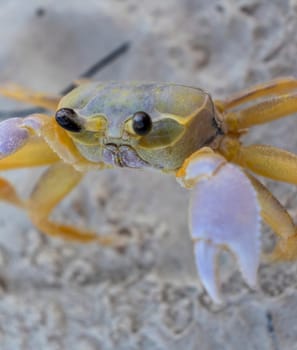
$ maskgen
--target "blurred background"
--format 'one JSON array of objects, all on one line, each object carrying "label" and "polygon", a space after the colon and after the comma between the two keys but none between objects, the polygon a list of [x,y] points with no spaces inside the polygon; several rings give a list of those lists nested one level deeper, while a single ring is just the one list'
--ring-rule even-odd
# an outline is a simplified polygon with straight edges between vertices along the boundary
[{"label": "blurred background", "polygon": [[[53,213],[54,219],[77,225],[88,225],[105,234],[116,233],[131,237],[131,243],[122,249],[113,250],[91,245],[85,246],[48,238],[37,231],[23,212],[6,204],[0,203],[0,350],[37,349],[128,350],[201,349],[206,350],[297,349],[296,311],[297,307],[297,264],[260,265],[258,291],[249,290],[242,280],[234,260],[226,254],[222,256],[220,270],[226,304],[219,307],[213,304],[202,288],[196,273],[187,225],[188,193],[177,184],[174,178],[154,172],[120,170],[88,174],[82,183]],[[250,85],[281,76],[294,76],[297,72],[297,0],[183,0],[175,0],[140,2],[136,0],[26,0],[0,0],[0,83],[9,81],[55,95],[88,68],[124,43],[129,43],[129,50],[96,74],[96,80],[135,80],[168,81],[201,87],[218,99]],[[255,128],[246,138],[247,143],[267,143],[297,152],[296,121],[293,117]],[[3,172],[24,196],[28,195],[42,169]],[[264,181],[286,206],[295,220],[297,213],[296,189],[292,186]],[[19,110],[29,106],[0,98],[0,111]],[[271,249],[273,242],[273,235],[263,226],[263,250]]]}]

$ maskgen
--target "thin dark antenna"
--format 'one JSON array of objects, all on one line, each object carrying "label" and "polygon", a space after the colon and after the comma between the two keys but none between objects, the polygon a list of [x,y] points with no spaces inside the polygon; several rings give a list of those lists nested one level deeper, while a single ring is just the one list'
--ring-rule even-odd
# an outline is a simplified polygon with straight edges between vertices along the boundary
[{"label": "thin dark antenna", "polygon": [[[98,72],[110,64],[115,60],[122,55],[127,52],[130,47],[130,43],[126,42],[97,62],[79,76],[79,79],[90,78],[92,77]],[[77,86],[73,83],[71,83],[71,84],[63,89],[60,93],[62,96],[66,94],[75,88]]]},{"label": "thin dark antenna", "polygon": [[[96,73],[103,69],[112,63],[118,58],[128,51],[130,47],[130,42],[125,42],[118,47],[107,55],[98,61],[78,77],[78,79],[82,79],[89,78],[93,77]],[[46,111],[46,109],[36,107],[38,108],[31,108],[22,110],[12,111],[0,111],[0,119],[6,119],[14,117],[24,117],[24,116],[36,113],[41,113]],[[61,96],[66,94],[76,87],[76,83],[71,83],[59,92]]]}]

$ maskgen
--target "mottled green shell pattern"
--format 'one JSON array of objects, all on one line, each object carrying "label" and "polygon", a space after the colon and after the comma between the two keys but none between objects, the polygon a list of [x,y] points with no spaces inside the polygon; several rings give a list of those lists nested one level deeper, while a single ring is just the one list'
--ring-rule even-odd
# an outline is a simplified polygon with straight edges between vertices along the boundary
[{"label": "mottled green shell pattern", "polygon": [[[105,82],[101,83],[88,83],[80,85],[61,100],[59,108],[73,108],[84,127],[80,133],[69,133],[78,149],[85,158],[93,162],[103,161],[103,153],[106,145],[127,146],[132,149],[139,158],[149,166],[169,171],[179,168],[185,159],[195,151],[206,144],[215,137],[217,131],[214,125],[214,108],[210,96],[200,89],[168,83],[116,82]],[[131,120],[134,114],[142,110],[152,118],[152,129],[147,135],[141,136],[135,134],[131,128]]]}]

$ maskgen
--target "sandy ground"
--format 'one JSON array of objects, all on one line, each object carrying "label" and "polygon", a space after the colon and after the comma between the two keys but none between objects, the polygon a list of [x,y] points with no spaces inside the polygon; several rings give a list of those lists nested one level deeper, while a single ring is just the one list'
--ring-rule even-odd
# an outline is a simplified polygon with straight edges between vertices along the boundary
[{"label": "sandy ground", "polygon": [[[188,193],[179,187],[173,178],[154,172],[116,170],[88,174],[82,183],[54,212],[53,218],[78,225],[89,224],[99,232],[127,235],[132,241],[124,249],[112,250],[93,245],[85,246],[48,238],[36,231],[24,213],[8,205],[0,204],[0,350],[32,349],[119,350],[229,349],[297,350],[296,305],[297,264],[260,265],[258,291],[251,291],[244,283],[232,258],[224,255],[221,260],[221,276],[226,303],[219,307],[213,304],[201,286],[197,277],[187,225]],[[127,40],[131,43],[130,51],[95,77],[101,80],[145,80],[170,81],[202,87],[217,97],[222,97],[243,87],[278,76],[297,75],[296,56],[297,2],[285,0],[208,0],[174,0],[142,2],[131,0],[92,1],[0,0],[0,81],[13,81],[35,89],[55,94],[101,57]],[[297,152],[296,118],[289,118],[254,129],[245,141],[267,143]],[[267,185],[288,208],[295,219],[297,214],[296,189],[292,186],[271,182]],[[29,192],[41,170],[24,170],[5,173],[25,197]],[[273,235],[263,226],[263,250],[272,248]],[[1,110],[23,108],[21,104],[1,99]]]}]

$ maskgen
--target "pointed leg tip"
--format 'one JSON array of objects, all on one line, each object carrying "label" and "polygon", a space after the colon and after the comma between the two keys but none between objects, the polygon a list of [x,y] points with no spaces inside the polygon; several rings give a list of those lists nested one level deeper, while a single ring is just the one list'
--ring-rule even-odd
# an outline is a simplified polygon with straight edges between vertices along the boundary
[{"label": "pointed leg tip", "polygon": [[287,239],[283,239],[279,240],[274,249],[272,252],[264,255],[265,262],[270,263],[280,262],[291,261],[296,260],[297,256],[297,235],[293,235],[295,236],[292,236]]}]

